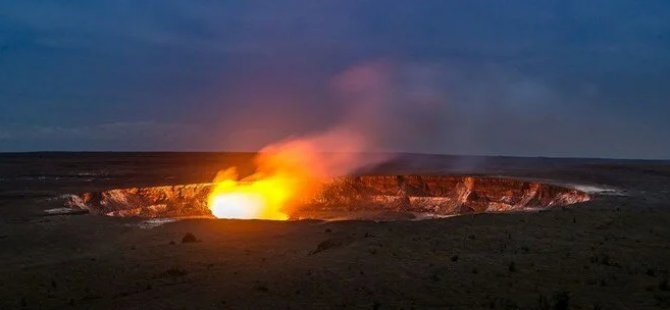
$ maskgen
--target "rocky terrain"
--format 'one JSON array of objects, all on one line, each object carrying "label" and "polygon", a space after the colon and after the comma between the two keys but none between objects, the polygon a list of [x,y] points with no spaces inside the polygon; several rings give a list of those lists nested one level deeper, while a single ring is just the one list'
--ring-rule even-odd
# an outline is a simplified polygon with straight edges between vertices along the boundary
[{"label": "rocky terrain", "polygon": [[578,190],[560,186],[510,178],[470,176],[435,176],[402,175],[398,176],[366,176],[341,178],[332,182],[312,201],[307,202],[304,211],[312,209],[323,210],[346,210],[350,211],[367,210],[389,210],[442,215],[455,215],[469,213],[520,211],[531,209],[542,209],[567,205],[587,201],[591,198],[587,193]]},{"label": "rocky terrain", "polygon": [[[356,219],[360,211],[379,212],[395,211],[433,216],[457,215],[466,213],[503,212],[533,210],[564,206],[589,200],[590,196],[586,193],[576,189],[536,182],[528,182],[519,179],[463,176],[413,176],[368,176],[346,177],[325,181],[322,189],[313,196],[307,197],[298,205],[286,210],[292,219],[327,219],[328,210],[351,219]],[[207,207],[207,196],[211,187],[210,183],[117,189],[64,196],[64,205],[72,209],[110,216],[155,218],[166,217],[212,216]],[[67,214],[73,210],[62,210]]]},{"label": "rocky terrain", "polygon": [[115,189],[99,192],[93,192],[76,195],[64,195],[64,205],[70,208],[89,211],[95,214],[111,216],[130,217],[143,217],[147,218],[164,217],[207,216],[212,216],[207,206],[207,197],[211,187],[211,183],[200,183],[195,184],[163,186]]},{"label": "rocky terrain", "polygon": [[[140,217],[100,216],[106,212],[71,215],[48,215],[45,210],[62,208],[65,194],[106,193],[115,189],[182,185],[210,182],[218,170],[232,165],[249,174],[251,154],[111,153],[0,154],[0,309],[39,309],[70,308],[97,309],[318,309],[330,308],[389,309],[658,309],[670,307],[670,162],[576,159],[456,157],[433,155],[400,155],[393,161],[361,173],[368,175],[387,175],[386,182],[353,181],[345,186],[349,190],[372,189],[402,197],[447,196],[460,201],[472,201],[474,211],[498,197],[533,197],[507,201],[510,206],[526,201],[529,206],[563,192],[559,188],[575,188],[588,195],[590,200],[535,212],[492,213],[469,213],[447,218],[418,221],[330,221],[308,220],[278,222],[201,219],[184,219],[172,222]],[[457,186],[433,187],[433,177],[452,175]],[[533,183],[559,185],[535,190]],[[479,190],[481,183],[500,190]],[[398,175],[422,177],[398,179]],[[471,188],[465,176],[473,177]]]}]

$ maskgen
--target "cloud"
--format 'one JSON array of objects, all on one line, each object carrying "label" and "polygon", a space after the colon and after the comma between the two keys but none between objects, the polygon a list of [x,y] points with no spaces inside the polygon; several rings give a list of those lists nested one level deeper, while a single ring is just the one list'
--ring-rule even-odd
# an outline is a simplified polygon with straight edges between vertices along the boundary
[{"label": "cloud", "polygon": [[120,147],[129,146],[134,149],[143,149],[147,150],[156,149],[170,150],[184,145],[187,141],[191,141],[194,148],[198,147],[197,142],[202,135],[202,128],[192,124],[159,122],[151,121],[139,121],[137,122],[116,122],[85,126],[44,126],[38,125],[34,126],[16,125],[6,128],[0,128],[0,138],[19,146],[25,145],[29,146],[42,145],[41,149],[66,150],[108,150]]},{"label": "cloud", "polygon": [[0,140],[9,140],[13,139],[13,135],[8,132],[7,132],[0,130]]},{"label": "cloud", "polygon": [[[602,103],[598,88],[590,87],[564,92],[537,76],[525,75],[502,66],[488,65],[463,65],[447,62],[404,62],[385,59],[355,65],[336,75],[331,82],[338,95],[338,104],[347,107],[344,117],[346,126],[364,134],[370,143],[366,145],[376,150],[405,151],[436,153],[533,156],[539,153],[546,156],[637,157],[653,154],[652,158],[667,156],[670,150],[664,146],[662,133],[643,123],[637,123],[612,111],[599,110]],[[635,141],[636,147],[630,148],[630,141]]]},{"label": "cloud", "polygon": [[[670,146],[665,146],[670,128],[664,116],[670,113],[670,92],[663,82],[670,79],[669,42],[666,35],[670,30],[670,5],[664,2],[598,1],[512,1],[503,5],[481,0],[465,1],[321,1],[288,0],[280,2],[212,1],[164,1],[159,7],[150,1],[74,2],[66,4],[50,0],[37,2],[21,1],[0,3],[0,50],[0,101],[4,148],[23,147],[103,147],[136,148],[159,143],[161,147],[254,150],[282,138],[316,132],[344,120],[376,128],[375,147],[388,150],[488,154],[661,157],[670,157]],[[157,121],[141,125],[130,115],[150,116]],[[381,107],[373,118],[363,108],[372,102]],[[172,123],[198,125],[180,129],[170,127]],[[26,139],[34,141],[32,145],[15,144]],[[110,126],[92,124],[98,119]],[[8,124],[23,124],[11,129]],[[47,109],[53,113],[35,113]]]},{"label": "cloud", "polygon": [[69,127],[51,126],[53,127],[41,126],[34,127],[22,132],[21,135],[26,138],[53,139],[72,139],[76,138],[89,139],[118,140],[144,138],[160,138],[186,130],[192,129],[191,127],[180,124],[160,123],[148,121],[142,121],[140,122],[117,122],[100,124],[91,126]]}]

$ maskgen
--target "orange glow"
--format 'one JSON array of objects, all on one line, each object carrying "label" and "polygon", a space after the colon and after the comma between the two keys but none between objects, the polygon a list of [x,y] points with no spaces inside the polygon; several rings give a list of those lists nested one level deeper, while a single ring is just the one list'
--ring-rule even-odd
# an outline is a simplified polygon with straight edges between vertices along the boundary
[{"label": "orange glow", "polygon": [[[270,178],[253,181],[238,181],[233,178],[227,179],[219,179],[215,184],[212,191],[209,196],[208,205],[214,216],[218,218],[255,219],[285,220],[289,217],[281,211],[282,206],[286,203],[290,195],[287,184],[279,178]],[[231,170],[223,175],[231,176]]]},{"label": "orange glow", "polygon": [[285,210],[294,202],[311,193],[318,187],[318,180],[319,168],[311,164],[318,161],[310,143],[303,143],[298,141],[265,148],[256,159],[257,172],[249,177],[239,180],[234,168],[227,169],[218,174],[208,198],[208,206],[216,218],[252,219],[285,220],[289,218]]},{"label": "orange glow", "polygon": [[[307,200],[315,195],[329,177],[346,175],[356,168],[375,160],[369,156],[362,157],[358,152],[364,144],[364,139],[358,133],[345,129],[335,129],[318,135],[286,141],[265,147],[256,158],[256,173],[240,180],[234,168],[221,171],[217,176],[208,198],[208,206],[214,216],[220,218],[287,220],[292,207],[296,206],[299,202]],[[334,147],[339,151],[327,153],[318,152],[324,147]]]}]

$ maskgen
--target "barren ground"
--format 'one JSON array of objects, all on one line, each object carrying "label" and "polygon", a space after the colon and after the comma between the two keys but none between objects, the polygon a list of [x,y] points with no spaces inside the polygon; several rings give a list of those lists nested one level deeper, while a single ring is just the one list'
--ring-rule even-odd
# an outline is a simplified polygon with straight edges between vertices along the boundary
[{"label": "barren ground", "polygon": [[[41,154],[0,154],[0,308],[208,309],[307,309],[340,308],[381,309],[414,308],[483,309],[649,309],[670,307],[670,163],[657,161],[578,160],[459,157],[428,155],[402,155],[396,162],[376,168],[375,173],[452,174],[476,174],[550,180],[561,183],[572,183],[617,189],[617,194],[598,195],[591,201],[569,207],[530,213],[466,215],[438,220],[382,222],[362,221],[323,222],[319,221],[276,222],[193,219],[166,224],[149,230],[137,227],[141,219],[88,215],[66,216],[43,216],[43,210],[61,206],[52,198],[64,194],[122,187],[210,182],[217,170],[234,164],[248,173],[251,154],[110,153],[45,153]],[[198,242],[181,243],[186,233],[194,234]]]}]

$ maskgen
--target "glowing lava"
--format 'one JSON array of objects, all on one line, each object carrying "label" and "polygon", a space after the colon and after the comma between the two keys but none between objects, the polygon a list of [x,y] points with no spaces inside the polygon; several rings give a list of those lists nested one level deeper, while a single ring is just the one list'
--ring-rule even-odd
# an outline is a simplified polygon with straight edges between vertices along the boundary
[{"label": "glowing lava", "polygon": [[311,144],[299,142],[292,142],[279,145],[266,147],[256,158],[257,173],[239,180],[235,168],[230,168],[219,173],[214,181],[214,185],[208,197],[208,206],[214,216],[218,218],[288,220],[286,209],[291,207],[292,203],[313,192],[319,183],[316,179],[319,172],[318,165],[313,165],[315,152],[311,149]]},{"label": "glowing lava", "polygon": [[289,200],[293,193],[291,183],[289,181],[277,176],[260,179],[252,179],[238,180],[234,169],[229,169],[219,174],[217,178],[208,199],[208,205],[213,215],[218,218],[251,219],[285,220],[289,217],[281,210]]},{"label": "glowing lava", "polygon": [[[291,209],[303,201],[312,198],[330,177],[347,175],[354,168],[362,166],[368,159],[362,160],[362,155],[356,152],[364,142],[358,134],[345,130],[334,130],[317,136],[285,141],[264,147],[255,159],[256,173],[239,180],[235,168],[221,171],[217,176],[208,197],[208,206],[214,216],[220,218],[287,220]],[[323,153],[318,151],[324,146],[337,146],[340,152]]]},{"label": "glowing lava", "polygon": [[218,218],[228,218],[251,219],[259,217],[259,214],[262,214],[265,207],[265,203],[262,196],[251,193],[230,193],[226,194],[221,194],[213,197],[211,203],[211,210],[213,215]]}]

